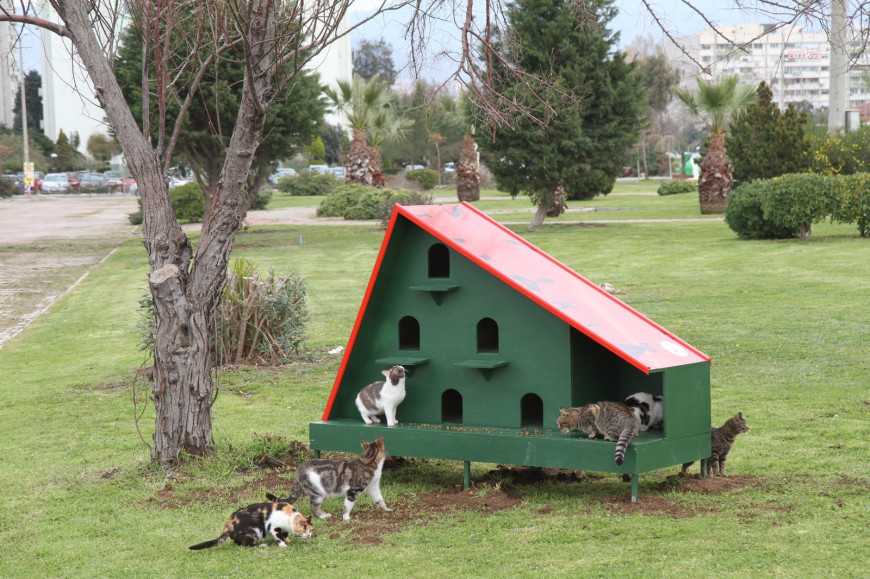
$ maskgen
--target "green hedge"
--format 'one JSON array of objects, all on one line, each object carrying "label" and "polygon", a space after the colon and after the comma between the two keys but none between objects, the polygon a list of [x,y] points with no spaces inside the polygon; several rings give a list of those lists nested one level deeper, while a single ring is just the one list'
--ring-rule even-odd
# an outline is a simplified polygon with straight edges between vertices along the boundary
[{"label": "green hedge", "polygon": [[388,218],[395,204],[407,205],[430,204],[432,200],[431,196],[416,192],[404,190],[381,189],[363,185],[345,185],[337,188],[323,200],[317,210],[317,215],[323,217],[342,217],[349,220],[368,220]]},{"label": "green hedge", "polygon": [[725,216],[726,224],[742,238],[750,239],[799,237],[804,240],[809,236],[812,224],[829,218],[842,223],[857,223],[860,235],[865,237],[870,235],[870,175],[863,173],[854,175],[834,176],[807,173],[783,175],[772,179],[760,180],[742,184],[729,195]]},{"label": "green hedge", "polygon": [[429,169],[418,169],[414,170],[408,171],[405,174],[405,178],[410,181],[414,181],[419,183],[425,191],[431,189],[438,183],[438,175],[437,171]]},{"label": "green hedge", "polygon": [[285,176],[278,180],[277,188],[279,192],[293,196],[320,196],[327,195],[334,191],[338,186],[342,185],[342,181],[331,174],[323,174],[310,171],[301,171],[295,175]]},{"label": "green hedge", "polygon": [[697,185],[695,180],[688,179],[684,180],[674,179],[662,183],[657,190],[659,196],[661,196],[693,192],[697,192]]}]

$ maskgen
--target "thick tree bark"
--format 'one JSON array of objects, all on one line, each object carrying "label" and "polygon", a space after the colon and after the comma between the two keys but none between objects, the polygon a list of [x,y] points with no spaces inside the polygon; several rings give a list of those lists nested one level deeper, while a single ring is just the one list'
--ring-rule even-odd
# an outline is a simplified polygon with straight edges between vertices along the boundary
[{"label": "thick tree bark", "polygon": [[194,262],[191,244],[179,225],[170,203],[167,184],[162,168],[161,155],[138,128],[88,20],[89,1],[83,0],[58,0],[59,12],[96,89],[96,94],[121,144],[131,171],[138,182],[143,206],[143,235],[151,272],[149,278],[157,322],[154,351],[154,379],[152,391],[156,414],[153,455],[164,467],[174,466],[181,451],[200,456],[213,444],[210,410],[214,398],[209,341],[214,312],[226,280],[226,268],[233,241],[241,222],[239,203],[262,131],[274,80],[271,53],[275,41],[274,4],[267,0],[256,0],[250,8],[251,20],[249,44],[252,64],[243,84],[240,108],[209,216],[204,222]]}]

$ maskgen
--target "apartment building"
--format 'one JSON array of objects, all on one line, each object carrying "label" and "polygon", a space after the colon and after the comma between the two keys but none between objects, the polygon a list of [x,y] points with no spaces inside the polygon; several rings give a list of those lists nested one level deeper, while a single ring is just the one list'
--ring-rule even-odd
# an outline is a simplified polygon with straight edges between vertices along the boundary
[{"label": "apartment building", "polygon": [[[704,68],[708,78],[728,74],[737,74],[743,83],[756,85],[763,80],[771,87],[775,101],[783,108],[791,103],[800,108],[811,110],[828,107],[831,58],[827,35],[823,32],[810,32],[797,25],[775,29],[772,25],[755,24],[720,27],[717,31],[707,29],[680,39],[687,52]],[[861,70],[854,66],[848,73],[848,109],[870,102],[870,89],[863,80]],[[670,47],[670,55],[677,64],[685,85],[694,87],[694,78],[698,73],[698,66],[677,49]],[[856,42],[849,48],[852,59],[860,64],[870,63],[863,51],[864,46]]]}]

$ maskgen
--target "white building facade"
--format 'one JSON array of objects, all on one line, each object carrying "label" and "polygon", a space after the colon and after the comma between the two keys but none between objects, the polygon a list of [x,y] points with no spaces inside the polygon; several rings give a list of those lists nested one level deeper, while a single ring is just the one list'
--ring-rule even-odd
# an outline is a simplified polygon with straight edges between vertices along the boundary
[{"label": "white building facade", "polygon": [[[807,32],[800,26],[785,27],[774,30],[771,25],[746,24],[734,26],[726,26],[719,29],[720,34],[708,29],[680,39],[689,54],[708,71],[705,78],[717,78],[723,74],[737,74],[741,83],[755,85],[763,81],[771,88],[774,100],[781,108],[793,103],[798,108],[810,109],[828,108],[831,85],[831,53],[826,32]],[[854,66],[847,74],[848,101],[845,108],[852,108],[870,101],[870,89],[863,80],[861,70]],[[672,47],[670,55],[679,65],[684,85],[693,87],[698,67],[676,49]],[[860,63],[870,62],[863,53],[863,46],[856,43],[849,51],[853,59]],[[723,36],[735,41],[728,43]]]}]

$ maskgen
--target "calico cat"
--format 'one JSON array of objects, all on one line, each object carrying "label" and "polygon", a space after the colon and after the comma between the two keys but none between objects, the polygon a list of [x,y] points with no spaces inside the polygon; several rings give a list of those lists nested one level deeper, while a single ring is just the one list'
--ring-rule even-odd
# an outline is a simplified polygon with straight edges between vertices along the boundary
[{"label": "calico cat", "polygon": [[[727,456],[732,448],[736,438],[740,434],[749,431],[749,428],[741,414],[743,413],[739,413],[728,420],[720,427],[711,427],[711,455],[709,462],[711,476],[720,476],[725,477],[725,465]],[[686,476],[687,468],[692,465],[694,461],[683,464],[680,476]]]},{"label": "calico cat", "polygon": [[286,547],[286,541],[290,533],[301,539],[307,539],[312,536],[313,528],[310,517],[305,517],[295,509],[291,503],[280,500],[271,494],[267,494],[268,502],[262,502],[249,505],[234,512],[218,538],[188,547],[192,550],[200,550],[220,545],[229,538],[240,546],[252,546],[269,536],[273,536],[280,547]]},{"label": "calico cat", "polygon": [[557,426],[562,433],[566,434],[572,430],[578,430],[589,433],[589,438],[594,438],[602,434],[605,440],[617,442],[614,458],[617,465],[621,465],[624,460],[625,451],[640,429],[640,421],[632,409],[622,403],[605,401],[574,408],[560,408],[560,413],[557,419]]},{"label": "calico cat", "polygon": [[663,420],[663,400],[662,396],[654,395],[649,393],[639,392],[626,398],[624,404],[632,408],[640,421],[640,431],[644,432],[650,430],[661,429]]},{"label": "calico cat", "polygon": [[396,408],[405,399],[405,377],[406,371],[404,367],[398,365],[381,372],[389,380],[375,382],[362,389],[356,398],[355,402],[365,423],[380,422],[378,415],[385,415],[388,426],[394,426],[398,424],[396,417]]},{"label": "calico cat", "polygon": [[358,497],[365,492],[383,511],[391,511],[384,502],[379,486],[384,461],[386,456],[383,437],[379,436],[374,442],[360,442],[364,451],[362,456],[351,460],[333,459],[313,459],[299,466],[294,475],[291,495],[288,501],[294,504],[302,496],[307,497],[312,511],[318,518],[326,518],[332,515],[320,509],[324,499],[329,497],[344,496],[345,500],[342,516],[344,520],[350,519],[350,513]]}]

